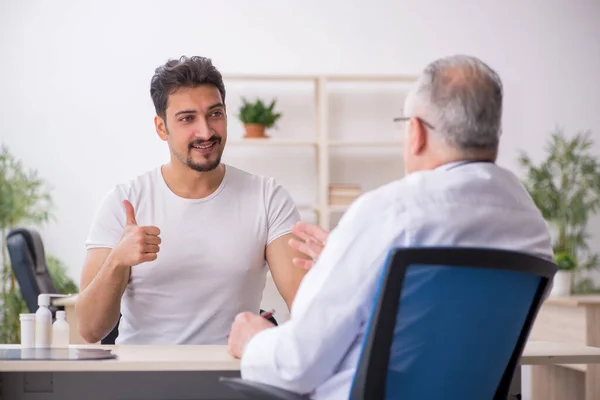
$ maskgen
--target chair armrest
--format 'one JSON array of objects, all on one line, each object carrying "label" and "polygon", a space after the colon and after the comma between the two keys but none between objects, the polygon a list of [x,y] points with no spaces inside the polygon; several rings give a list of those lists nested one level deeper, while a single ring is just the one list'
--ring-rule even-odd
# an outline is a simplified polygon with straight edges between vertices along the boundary
[{"label": "chair armrest", "polygon": [[309,397],[285,390],[277,387],[244,380],[240,378],[229,378],[221,377],[219,381],[231,388],[244,395],[245,398],[251,399],[274,400],[307,400]]}]

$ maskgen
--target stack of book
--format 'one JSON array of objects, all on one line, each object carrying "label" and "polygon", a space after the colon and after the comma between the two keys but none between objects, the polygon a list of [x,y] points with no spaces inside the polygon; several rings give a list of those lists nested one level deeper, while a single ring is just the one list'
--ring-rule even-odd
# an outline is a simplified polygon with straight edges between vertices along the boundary
[{"label": "stack of book", "polygon": [[361,193],[361,189],[359,185],[337,184],[331,184],[329,187],[329,204],[333,206],[347,206],[351,204],[355,199],[359,197]]}]

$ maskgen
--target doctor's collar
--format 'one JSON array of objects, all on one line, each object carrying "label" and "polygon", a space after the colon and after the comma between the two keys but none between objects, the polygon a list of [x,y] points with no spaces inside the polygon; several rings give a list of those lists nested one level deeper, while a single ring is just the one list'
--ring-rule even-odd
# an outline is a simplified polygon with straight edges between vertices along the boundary
[{"label": "doctor's collar", "polygon": [[470,160],[454,161],[446,163],[443,164],[435,168],[434,169],[434,170],[438,170],[438,169],[447,171],[453,169],[457,168],[461,166],[470,164],[479,163],[494,163],[494,161],[485,159],[480,159],[482,160],[473,159],[475,160]]}]

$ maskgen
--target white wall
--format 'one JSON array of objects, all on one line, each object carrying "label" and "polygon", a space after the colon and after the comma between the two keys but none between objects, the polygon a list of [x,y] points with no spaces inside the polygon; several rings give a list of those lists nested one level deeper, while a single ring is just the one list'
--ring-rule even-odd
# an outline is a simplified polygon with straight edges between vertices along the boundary
[{"label": "white wall", "polygon": [[[224,73],[351,73],[414,74],[434,58],[455,53],[468,53],[481,57],[500,72],[506,87],[505,124],[500,163],[514,169],[517,149],[524,149],[537,156],[549,131],[559,124],[571,132],[581,129],[592,129],[597,137],[600,133],[600,3],[596,0],[505,2],[468,0],[444,1],[373,1],[359,7],[349,6],[347,1],[227,1],[133,2],[0,1],[0,114],[2,122],[0,138],[29,167],[37,169],[54,189],[56,221],[43,230],[47,250],[65,261],[72,276],[78,277],[84,253],[83,244],[92,214],[100,197],[115,183],[122,182],[168,159],[167,148],[154,134],[152,105],[148,92],[149,80],[156,66],[173,56],[197,54],[209,56]],[[315,164],[302,158],[302,168],[275,169],[271,171],[304,203],[312,200],[312,193],[297,190],[311,184]],[[269,157],[286,159],[279,154],[245,153],[229,148],[227,160],[262,171],[269,166]],[[231,117],[231,136],[241,135],[239,123]],[[277,135],[287,135],[294,125],[290,125]],[[229,98],[234,103],[240,92],[233,91]],[[344,171],[332,171],[342,177]]]},{"label": "white wall", "polygon": [[[153,110],[147,87],[154,68],[172,56],[197,54],[209,56],[223,72],[272,73],[367,73],[414,74],[433,58],[460,52],[479,56],[499,71],[506,86],[505,125],[500,163],[514,168],[515,151],[522,148],[538,156],[547,133],[559,123],[571,132],[588,128],[600,135],[600,2],[593,0],[553,1],[373,1],[355,8],[346,1],[237,1],[221,2],[195,1],[166,2],[134,1],[128,2],[0,1],[0,113],[2,124],[0,138],[28,167],[35,168],[53,187],[56,220],[43,231],[48,250],[66,261],[73,276],[77,277],[84,254],[83,242],[97,201],[113,184],[124,181],[168,159],[166,145],[155,136],[152,120]],[[272,172],[287,184],[304,183],[305,175],[278,169]],[[231,117],[232,135],[239,135],[239,123]],[[253,155],[253,162],[278,155]]]}]

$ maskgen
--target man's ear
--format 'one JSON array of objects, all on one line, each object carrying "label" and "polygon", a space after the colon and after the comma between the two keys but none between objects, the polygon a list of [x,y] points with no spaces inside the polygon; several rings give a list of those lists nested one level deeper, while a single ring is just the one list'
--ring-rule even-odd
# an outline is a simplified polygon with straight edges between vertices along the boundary
[{"label": "man's ear", "polygon": [[427,144],[427,134],[425,128],[419,119],[415,118],[411,118],[409,124],[409,147],[411,154],[415,155],[419,155],[425,148]]},{"label": "man's ear", "polygon": [[159,116],[158,115],[154,117],[154,120],[156,131],[159,136],[163,141],[167,141],[167,133],[165,121]]}]

